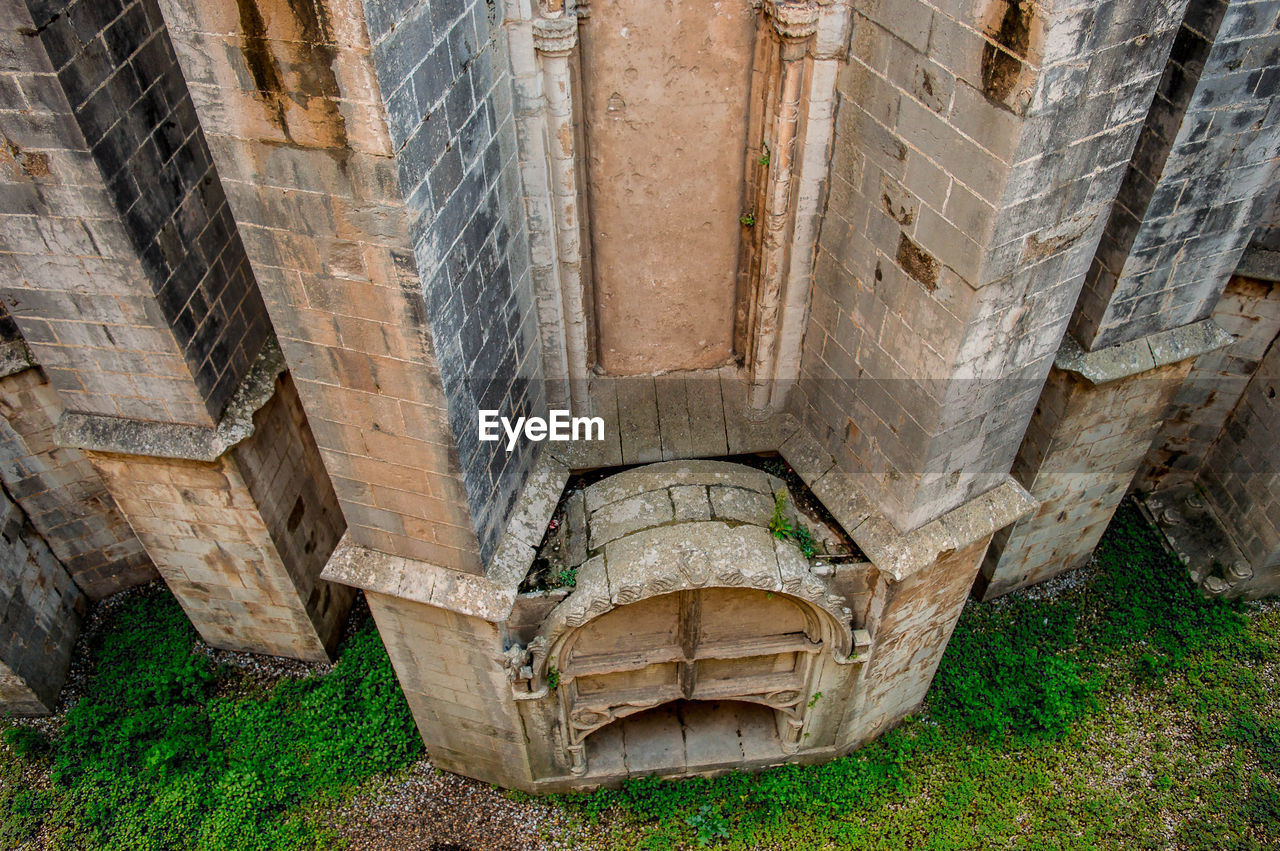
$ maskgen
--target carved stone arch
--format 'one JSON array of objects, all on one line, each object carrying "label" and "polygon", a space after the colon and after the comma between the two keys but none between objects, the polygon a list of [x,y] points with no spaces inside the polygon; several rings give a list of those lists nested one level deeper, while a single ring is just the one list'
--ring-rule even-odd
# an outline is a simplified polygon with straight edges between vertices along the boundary
[{"label": "carved stone arch", "polygon": [[825,581],[809,571],[809,564],[792,544],[775,540],[764,527],[704,521],[669,525],[637,532],[614,542],[579,569],[576,589],[551,612],[530,648],[533,680],[548,687],[548,697],[553,700],[573,772],[587,772],[586,737],[618,719],[677,700],[743,701],[774,709],[779,742],[786,753],[799,750],[818,672],[825,663],[847,664],[854,647],[850,612],[843,598],[831,592]]}]

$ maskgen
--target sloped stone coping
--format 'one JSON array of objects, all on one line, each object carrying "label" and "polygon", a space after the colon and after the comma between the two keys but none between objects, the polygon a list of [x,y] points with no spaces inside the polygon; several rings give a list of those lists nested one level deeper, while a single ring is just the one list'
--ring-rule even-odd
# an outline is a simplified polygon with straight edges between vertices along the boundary
[{"label": "sloped stone coping", "polygon": [[287,368],[282,354],[275,340],[271,339],[267,343],[227,406],[217,425],[212,427],[153,422],[67,411],[61,416],[54,432],[54,440],[60,446],[106,453],[211,462],[216,460],[232,447],[250,437],[254,430],[253,415],[274,396],[276,380]]},{"label": "sloped stone coping", "polygon": [[425,562],[392,555],[357,545],[345,533],[321,574],[323,579],[403,599],[427,604],[496,622],[507,620],[514,605],[519,584],[528,571],[569,476],[569,467],[551,452],[543,450],[523,489],[500,545],[483,576],[467,574]]},{"label": "sloped stone coping", "polygon": [[0,344],[0,378],[8,377],[34,367],[38,365],[31,354],[28,348],[22,340],[8,341]]},{"label": "sloped stone coping", "polygon": [[792,435],[780,449],[781,454],[880,572],[899,581],[936,562],[939,558],[976,542],[1035,510],[1040,504],[1010,476],[1000,485],[913,531],[900,532],[872,504],[848,475],[835,466],[835,459],[802,430]]},{"label": "sloped stone coping", "polygon": [[[507,620],[514,606],[518,587],[527,572],[569,476],[570,468],[555,452],[543,451],[522,493],[503,539],[484,576],[465,574],[436,565],[360,547],[345,534],[320,576],[324,579],[497,622]],[[912,532],[899,532],[855,486],[851,478],[835,467],[835,460],[801,429],[791,434],[778,450],[879,571],[898,581],[935,562],[941,556],[975,542],[1035,510],[1039,503],[1010,476],[1001,485]],[[691,460],[655,464],[620,473],[592,486],[614,483],[596,492],[600,506],[627,498],[647,472],[658,466],[676,487],[709,476],[719,482],[718,466],[737,467],[766,481],[771,477],[762,471],[722,462]],[[591,581],[590,560],[579,569],[578,588]],[[794,545],[778,543],[795,551],[795,558],[808,565]],[[674,529],[696,524],[678,524],[657,529]]]},{"label": "sloped stone coping", "polygon": [[1234,337],[1210,319],[1145,336],[1135,340],[1091,352],[1085,352],[1078,342],[1068,333],[1064,337],[1054,362],[1055,368],[1076,374],[1096,385],[1104,384],[1204,354],[1224,347],[1234,342]]}]

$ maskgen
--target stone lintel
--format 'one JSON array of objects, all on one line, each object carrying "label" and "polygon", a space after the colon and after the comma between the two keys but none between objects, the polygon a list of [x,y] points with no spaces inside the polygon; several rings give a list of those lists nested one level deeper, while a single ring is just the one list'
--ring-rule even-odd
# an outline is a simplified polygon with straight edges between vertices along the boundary
[{"label": "stone lintel", "polygon": [[1201,355],[1230,345],[1236,339],[1220,327],[1211,318],[1202,321],[1148,335],[1135,340],[1090,352],[1085,351],[1070,333],[1065,335],[1053,365],[1058,369],[1076,374],[1095,385],[1102,385]]},{"label": "stone lintel", "polygon": [[25,343],[21,339],[0,343],[0,379],[25,371],[38,365]]},{"label": "stone lintel", "polygon": [[510,519],[505,534],[483,576],[464,574],[440,565],[393,555],[357,545],[345,534],[321,574],[323,579],[402,599],[425,604],[498,623],[507,620],[514,605],[519,584],[527,573],[568,479],[570,469],[550,452],[543,451],[528,479]]},{"label": "stone lintel", "polygon": [[264,347],[258,358],[229,402],[218,424],[214,427],[147,421],[67,411],[60,417],[54,433],[54,440],[61,446],[103,453],[211,462],[218,459],[234,446],[249,438],[254,432],[253,415],[271,400],[275,392],[276,379],[288,368],[277,344],[273,338]]},{"label": "stone lintel", "polygon": [[880,572],[898,582],[951,553],[971,545],[1035,510],[1039,503],[1011,477],[995,488],[968,501],[938,518],[914,530],[903,532],[898,530],[857,487],[850,476],[836,467],[834,458],[806,433],[802,431],[792,436],[780,449],[782,455]]}]

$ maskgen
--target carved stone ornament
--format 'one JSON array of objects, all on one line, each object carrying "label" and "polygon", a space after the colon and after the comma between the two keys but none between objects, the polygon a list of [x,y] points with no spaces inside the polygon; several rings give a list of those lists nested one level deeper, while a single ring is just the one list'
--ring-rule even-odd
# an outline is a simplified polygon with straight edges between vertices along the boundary
[{"label": "carved stone ornament", "polygon": [[806,39],[817,33],[819,14],[818,4],[812,0],[766,0],[764,7],[772,22],[776,32],[785,39]]},{"label": "carved stone ornament", "polygon": [[576,46],[578,39],[578,19],[576,15],[565,15],[560,17],[552,18],[539,17],[534,19],[532,24],[535,48],[541,53],[548,55],[566,55]]}]

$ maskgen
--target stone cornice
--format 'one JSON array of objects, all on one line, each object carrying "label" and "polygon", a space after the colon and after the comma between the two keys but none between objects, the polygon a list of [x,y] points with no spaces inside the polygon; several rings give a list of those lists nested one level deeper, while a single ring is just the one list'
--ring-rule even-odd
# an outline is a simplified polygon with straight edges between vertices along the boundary
[{"label": "stone cornice", "polygon": [[1135,340],[1087,353],[1070,334],[1065,335],[1054,362],[1057,369],[1076,374],[1095,385],[1101,385],[1169,365],[1225,347],[1235,340],[1231,335],[1210,319],[1145,336]]},{"label": "stone cornice", "polygon": [[59,446],[104,453],[213,462],[234,446],[251,436],[254,430],[253,415],[274,396],[276,379],[288,368],[275,339],[269,341],[229,402],[218,424],[213,427],[146,421],[69,411],[60,416],[53,438]]},{"label": "stone cornice", "polygon": [[1010,476],[998,486],[917,529],[905,532],[899,531],[871,502],[848,474],[836,467],[835,459],[802,429],[790,437],[780,450],[782,455],[880,572],[899,582],[953,552],[968,547],[1035,510],[1039,503]]}]

